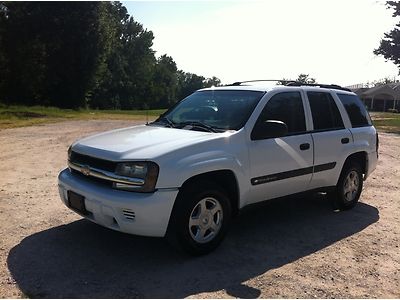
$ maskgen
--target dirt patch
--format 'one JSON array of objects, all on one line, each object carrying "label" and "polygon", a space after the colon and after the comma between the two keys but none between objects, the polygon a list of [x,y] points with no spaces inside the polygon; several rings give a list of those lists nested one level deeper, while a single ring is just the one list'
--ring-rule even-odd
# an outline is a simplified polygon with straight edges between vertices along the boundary
[{"label": "dirt patch", "polygon": [[0,297],[93,298],[168,298],[197,297],[206,298],[247,297],[334,298],[400,298],[400,135],[380,134],[380,159],[377,169],[366,182],[360,204],[349,212],[334,212],[329,202],[323,197],[294,198],[283,201],[273,201],[248,209],[237,219],[221,247],[208,256],[197,258],[183,256],[172,249],[161,239],[139,237],[118,233],[83,220],[64,206],[59,199],[57,188],[57,174],[66,166],[66,149],[75,139],[109,129],[133,125],[136,121],[73,121],[21,128],[0,130]]}]

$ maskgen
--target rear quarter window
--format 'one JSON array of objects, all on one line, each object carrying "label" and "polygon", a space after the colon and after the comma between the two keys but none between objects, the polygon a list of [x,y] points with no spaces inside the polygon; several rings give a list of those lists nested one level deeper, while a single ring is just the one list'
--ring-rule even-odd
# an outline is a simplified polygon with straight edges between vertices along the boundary
[{"label": "rear quarter window", "polygon": [[362,102],[356,95],[342,94],[337,94],[340,100],[344,106],[346,110],[350,120],[353,128],[358,127],[370,126],[372,123],[369,115],[365,107]]}]

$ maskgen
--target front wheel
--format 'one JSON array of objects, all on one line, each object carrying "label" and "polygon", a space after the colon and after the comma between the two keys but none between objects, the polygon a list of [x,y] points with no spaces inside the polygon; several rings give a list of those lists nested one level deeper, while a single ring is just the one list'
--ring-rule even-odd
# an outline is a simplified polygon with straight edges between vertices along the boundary
[{"label": "front wheel", "polygon": [[199,182],[183,188],[177,199],[172,213],[167,235],[174,245],[193,255],[201,255],[209,253],[213,250],[220,244],[228,229],[231,217],[231,207],[229,199],[223,189],[216,185],[210,182]]},{"label": "front wheel", "polygon": [[336,192],[334,196],[334,200],[337,207],[342,210],[352,209],[357,203],[361,194],[363,185],[363,176],[362,171],[360,165],[356,162],[348,162],[344,167],[341,174],[336,187]]}]

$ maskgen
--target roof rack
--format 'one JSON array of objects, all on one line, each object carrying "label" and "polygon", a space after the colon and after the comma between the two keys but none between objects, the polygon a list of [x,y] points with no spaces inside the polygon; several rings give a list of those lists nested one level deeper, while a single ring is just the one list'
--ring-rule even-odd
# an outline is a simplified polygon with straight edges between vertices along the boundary
[{"label": "roof rack", "polygon": [[306,83],[293,80],[279,79],[265,79],[261,80],[252,80],[235,82],[227,86],[239,86],[243,84],[243,83],[260,82],[264,81],[267,82],[274,82],[272,81],[284,83],[281,85],[288,86],[312,86],[324,88],[342,90],[351,92],[351,90],[347,88],[334,84],[328,84],[310,83]]},{"label": "roof rack", "polygon": [[284,85],[289,86],[312,86],[324,88],[342,90],[351,92],[351,90],[347,88],[334,84],[328,84],[310,83],[305,83],[294,81],[293,81],[286,84]]},{"label": "roof rack", "polygon": [[274,82],[272,81],[279,82],[283,82],[287,83],[292,82],[296,82],[292,80],[278,79],[263,79],[261,80],[255,80],[241,81],[235,82],[231,84],[228,85],[231,86],[239,86],[243,84],[244,83],[259,82],[263,81],[268,82]]}]

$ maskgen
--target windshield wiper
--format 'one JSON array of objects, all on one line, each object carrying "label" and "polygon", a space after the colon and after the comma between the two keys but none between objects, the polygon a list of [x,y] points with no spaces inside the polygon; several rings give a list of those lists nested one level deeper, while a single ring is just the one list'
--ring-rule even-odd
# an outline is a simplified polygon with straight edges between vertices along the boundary
[{"label": "windshield wiper", "polygon": [[196,127],[205,129],[209,131],[210,132],[214,132],[214,133],[218,132],[218,128],[216,128],[206,124],[199,121],[185,121],[187,122],[182,122],[177,124],[177,126],[182,126],[181,128],[187,125],[191,125],[192,127]]},{"label": "windshield wiper", "polygon": [[161,117],[159,118],[150,124],[158,123],[162,123],[168,125],[168,127],[173,128],[175,128],[175,124],[167,117]]}]

